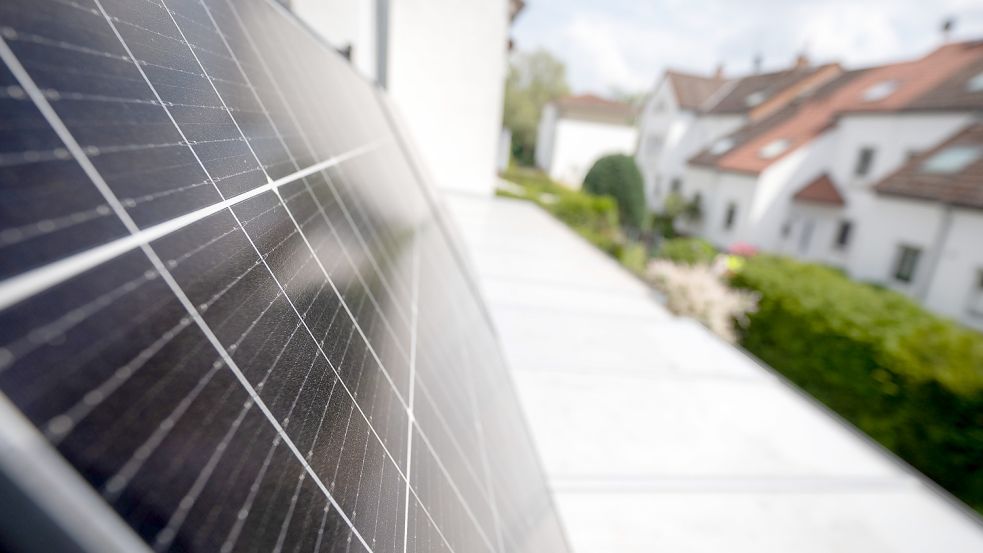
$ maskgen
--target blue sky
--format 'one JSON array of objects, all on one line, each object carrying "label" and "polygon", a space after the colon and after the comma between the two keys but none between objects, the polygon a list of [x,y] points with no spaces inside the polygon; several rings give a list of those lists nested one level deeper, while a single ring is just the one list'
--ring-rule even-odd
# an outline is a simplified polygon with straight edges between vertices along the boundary
[{"label": "blue sky", "polygon": [[941,42],[940,23],[947,16],[956,17],[955,39],[983,38],[983,0],[659,0],[641,1],[619,0],[527,0],[527,6],[513,25],[512,34],[518,51],[546,48],[566,62],[569,82],[575,92],[609,93],[613,88],[631,92],[646,90],[666,67],[709,73],[722,61],[728,75],[749,71],[755,54],[761,52],[765,69],[776,69],[790,64],[798,52],[805,50],[813,61],[839,61],[851,67],[887,62],[925,53]]}]

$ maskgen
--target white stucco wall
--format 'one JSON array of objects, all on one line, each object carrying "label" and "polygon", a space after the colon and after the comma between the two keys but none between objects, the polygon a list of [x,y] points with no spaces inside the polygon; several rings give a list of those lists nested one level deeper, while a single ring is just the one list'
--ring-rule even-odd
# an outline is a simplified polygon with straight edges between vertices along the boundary
[{"label": "white stucco wall", "polygon": [[376,78],[377,57],[376,24],[376,0],[290,0],[290,9],[333,46],[340,49],[350,45],[352,49],[352,64],[358,72],[373,82]]},{"label": "white stucco wall", "polygon": [[938,312],[959,320],[971,327],[983,330],[983,302],[978,299],[980,279],[980,273],[983,269],[983,247],[980,242],[983,237],[983,210],[954,209],[951,214],[951,225],[930,284],[927,288],[924,299],[925,305]]},{"label": "white stucco wall", "polygon": [[739,115],[713,116],[699,115],[691,111],[680,109],[668,80],[662,79],[650,96],[638,120],[639,140],[636,157],[645,179],[646,198],[651,209],[658,210],[669,193],[673,179],[685,180],[688,160],[711,144],[716,139],[732,132],[741,126],[745,118]]},{"label": "white stucco wall", "polygon": [[[690,199],[699,194],[701,198],[702,216],[698,222],[687,221],[682,216],[677,222],[680,231],[704,237],[719,248],[725,249],[737,242],[745,242],[760,246],[752,241],[754,234],[754,226],[752,220],[752,210],[757,182],[756,176],[727,172],[721,172],[706,168],[690,166],[683,181],[682,193],[685,198]],[[736,209],[733,225],[726,229],[725,221],[728,208],[732,203]]]},{"label": "white stucco wall", "polygon": [[[389,93],[436,184],[442,188],[490,195],[494,191],[499,137],[501,129],[509,22],[507,0],[489,0],[481,2],[457,2],[453,0],[401,0],[389,2],[385,81]],[[352,64],[368,79],[379,80],[377,0],[291,0],[291,9],[331,44],[339,48],[351,43],[353,49]]]},{"label": "white stucco wall", "polygon": [[556,127],[557,110],[555,104],[549,103],[543,107],[537,129],[537,138],[535,150],[535,163],[537,167],[544,171],[549,172],[552,157]]},{"label": "white stucco wall", "polygon": [[580,187],[587,172],[598,159],[609,154],[629,154],[635,151],[637,132],[634,126],[626,125],[619,125],[573,119],[558,118],[554,126],[552,150],[546,170],[553,180],[575,188]]},{"label": "white stucco wall", "polygon": [[[834,180],[848,192],[854,189],[867,187],[879,181],[898,168],[907,160],[910,153],[931,148],[950,136],[972,121],[972,115],[964,113],[892,113],[888,114],[851,114],[841,117],[830,134],[834,135],[836,144],[827,161]],[[871,167],[866,176],[859,177],[854,174],[859,153],[863,147],[873,147],[875,152]]]},{"label": "white stucco wall", "polygon": [[440,187],[491,196],[495,186],[497,147],[501,125],[509,25],[507,0],[488,0],[480,2],[461,2],[453,0],[402,0],[390,3],[390,20],[388,90],[403,113],[413,136]]}]

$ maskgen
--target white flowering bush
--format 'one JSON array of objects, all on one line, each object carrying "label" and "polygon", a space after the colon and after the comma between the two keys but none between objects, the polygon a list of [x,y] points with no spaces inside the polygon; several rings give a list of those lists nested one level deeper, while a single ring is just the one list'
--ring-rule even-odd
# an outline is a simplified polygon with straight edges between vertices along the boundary
[{"label": "white flowering bush", "polygon": [[647,275],[654,285],[666,295],[668,308],[675,314],[696,319],[729,343],[736,343],[738,339],[737,326],[747,324],[747,314],[756,311],[758,295],[752,292],[730,288],[723,279],[729,265],[726,256],[718,256],[712,265],[704,264],[687,265],[674,263],[664,259],[656,259],[650,262],[647,269]]}]

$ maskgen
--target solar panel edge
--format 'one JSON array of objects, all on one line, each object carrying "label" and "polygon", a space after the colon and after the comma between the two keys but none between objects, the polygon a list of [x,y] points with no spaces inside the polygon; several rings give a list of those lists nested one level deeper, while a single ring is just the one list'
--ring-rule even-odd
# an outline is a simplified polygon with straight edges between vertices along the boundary
[{"label": "solar panel edge", "polygon": [[[3,495],[0,544],[5,550],[42,552],[56,550],[85,552],[102,551],[107,553],[150,552],[149,548],[132,530],[91,488],[78,473],[43,437],[9,400],[4,393],[0,392],[0,477],[5,481],[1,486],[9,491]],[[86,512],[89,518],[83,521],[76,515],[80,512]]]}]

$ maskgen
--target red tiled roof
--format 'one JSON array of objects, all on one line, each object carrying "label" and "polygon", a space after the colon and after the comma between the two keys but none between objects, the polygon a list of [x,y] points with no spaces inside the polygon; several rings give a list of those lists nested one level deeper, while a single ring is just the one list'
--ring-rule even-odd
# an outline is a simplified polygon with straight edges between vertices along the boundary
[{"label": "red tiled roof", "polygon": [[979,110],[983,109],[983,88],[969,86],[971,81],[975,82],[983,73],[983,59],[967,65],[939,86],[918,98],[903,109],[908,110],[965,110],[972,109]]},{"label": "red tiled roof", "polygon": [[841,207],[845,205],[844,199],[828,174],[824,173],[795,193],[793,199],[800,201],[818,203]]},{"label": "red tiled roof", "polygon": [[[971,125],[936,147],[914,157],[894,173],[888,176],[874,187],[877,193],[945,203],[951,205],[983,209],[983,122]],[[938,153],[951,148],[963,146],[980,149],[980,155],[957,171],[947,173],[926,171],[924,164]]]},{"label": "red tiled roof", "polygon": [[[766,101],[782,91],[811,76],[828,66],[812,67],[796,67],[776,72],[750,75],[737,81],[731,89],[711,107],[707,109],[707,113],[714,114],[743,114],[751,111],[760,104]],[[760,101],[750,104],[748,98],[754,95],[759,95]]]},{"label": "red tiled roof", "polygon": [[633,118],[635,111],[631,104],[606,99],[592,94],[582,94],[584,95],[569,96],[557,99],[553,102],[561,113],[576,114],[614,118],[619,118],[629,121]]},{"label": "red tiled roof", "polygon": [[[921,97],[970,64],[983,58],[983,42],[967,42],[946,45],[917,60],[878,67],[861,72],[824,97],[803,103],[795,114],[719,158],[716,165],[719,169],[748,173],[759,173],[775,162],[813,139],[832,125],[840,114],[848,112],[874,112],[899,110]],[[873,87],[885,82],[896,82],[896,89],[885,97],[867,100],[864,95]],[[762,157],[759,150],[777,140],[787,141],[788,146],[784,153],[771,158]]]},{"label": "red tiled roof", "polygon": [[[702,166],[716,167],[720,159],[757,137],[765,133],[796,115],[804,102],[815,101],[825,99],[845,83],[861,74],[864,70],[853,70],[839,75],[816,88],[807,91],[802,95],[778,110],[760,119],[749,123],[741,127],[735,132],[720,139],[690,159],[689,163]],[[723,151],[717,153],[713,151],[716,143],[729,140],[730,146]]]},{"label": "red tiled roof", "polygon": [[671,85],[678,104],[682,109],[693,110],[699,110],[705,102],[729,81],[721,76],[706,77],[667,69],[666,75]]}]

